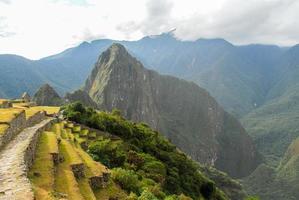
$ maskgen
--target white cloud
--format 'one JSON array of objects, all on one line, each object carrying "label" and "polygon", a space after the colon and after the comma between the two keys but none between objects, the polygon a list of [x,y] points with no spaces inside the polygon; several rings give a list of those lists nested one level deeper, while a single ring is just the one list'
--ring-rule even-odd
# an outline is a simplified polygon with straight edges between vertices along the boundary
[{"label": "white cloud", "polygon": [[15,53],[31,58],[38,58],[56,53],[85,40],[90,40],[102,38],[124,39],[129,40],[138,39],[145,35],[158,34],[176,28],[176,37],[185,40],[193,40],[203,37],[209,38],[222,37],[234,43],[270,43],[282,45],[293,45],[299,41],[299,11],[299,1],[293,0],[208,0],[128,0],[124,1],[116,0],[6,0],[0,0],[0,53]]}]

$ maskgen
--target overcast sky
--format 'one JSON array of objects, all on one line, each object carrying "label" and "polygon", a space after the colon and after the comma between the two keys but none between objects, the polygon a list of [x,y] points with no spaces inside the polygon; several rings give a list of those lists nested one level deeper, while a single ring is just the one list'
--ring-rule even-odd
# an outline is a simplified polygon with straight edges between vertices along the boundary
[{"label": "overcast sky", "polygon": [[125,40],[135,40],[147,35],[159,34],[176,28],[175,35],[180,40],[195,40],[199,38],[223,38],[235,44],[261,43],[288,46],[299,43],[299,0],[293,0],[0,0],[0,54],[7,53],[18,54],[32,59],[36,59],[56,53],[85,41],[90,41],[96,39],[107,38]]}]

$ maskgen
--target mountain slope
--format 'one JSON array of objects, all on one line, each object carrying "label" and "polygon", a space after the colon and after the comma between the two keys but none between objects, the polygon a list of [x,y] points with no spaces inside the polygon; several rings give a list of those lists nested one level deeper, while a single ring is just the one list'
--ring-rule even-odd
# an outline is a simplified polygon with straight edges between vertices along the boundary
[{"label": "mountain slope", "polygon": [[53,88],[48,84],[43,84],[39,89],[34,95],[33,97],[33,101],[36,102],[37,105],[44,106],[57,106],[62,104],[63,102],[63,100]]},{"label": "mountain slope", "polygon": [[295,46],[287,51],[285,53],[278,64],[277,64],[280,71],[278,80],[267,94],[267,100],[265,104],[242,118],[242,122],[245,128],[254,139],[259,149],[268,159],[269,163],[277,166],[279,161],[292,141],[299,136],[299,130],[298,126],[299,120],[299,82],[298,78],[299,74],[299,46]]},{"label": "mountain slope", "polygon": [[246,191],[253,195],[258,195],[264,200],[283,200],[287,199],[294,200],[299,198],[299,191],[298,193],[299,181],[299,138],[295,139],[288,148],[285,154],[281,160],[280,165],[277,169],[272,168],[266,165],[261,165],[248,177],[244,179],[244,184]]},{"label": "mountain slope", "polygon": [[[80,124],[87,124],[100,130],[90,129],[97,132],[97,138],[85,137],[76,138],[80,142],[84,141],[85,148],[94,159],[104,164],[110,168],[112,172],[112,179],[118,183],[124,189],[129,193],[133,192],[138,195],[145,190],[152,192],[159,199],[166,199],[164,192],[168,195],[172,194],[176,194],[182,197],[182,193],[194,199],[222,199],[241,200],[246,196],[240,184],[226,175],[214,169],[202,166],[192,160],[178,149],[169,141],[159,133],[151,129],[145,123],[137,123],[126,120],[117,110],[111,113],[99,111],[84,107],[78,102],[66,106],[63,113],[66,118]],[[173,199],[190,199],[188,198],[175,198],[173,195]],[[72,128],[78,130],[78,125]],[[88,136],[93,133],[89,132]],[[78,135],[81,135],[80,130]],[[198,198],[200,196],[205,198]],[[147,199],[153,199],[148,197]],[[228,196],[228,198],[223,197]]]},{"label": "mountain slope", "polygon": [[120,109],[126,118],[136,121],[145,121],[153,128],[159,130],[175,144],[194,159],[203,163],[213,165],[235,177],[240,177],[248,175],[257,165],[260,161],[259,155],[256,150],[250,138],[237,120],[223,110],[211,96],[205,90],[200,88],[196,84],[188,82],[169,76],[162,76],[155,72],[144,68],[141,63],[131,56],[122,45],[117,44],[113,44],[109,49],[102,53],[97,62],[83,89],[98,105],[102,109],[110,111],[114,108]]},{"label": "mountain slope", "polygon": [[42,76],[34,69],[34,62],[25,58],[19,56],[13,55],[0,55],[0,94],[2,98],[11,97],[16,98],[21,96],[23,92],[27,91],[32,94],[40,84],[44,81]]}]

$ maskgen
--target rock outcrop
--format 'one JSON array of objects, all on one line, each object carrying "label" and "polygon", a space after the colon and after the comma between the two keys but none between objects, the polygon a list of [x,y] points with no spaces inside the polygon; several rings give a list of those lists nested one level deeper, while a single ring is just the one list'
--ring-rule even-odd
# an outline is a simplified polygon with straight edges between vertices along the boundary
[{"label": "rock outcrop", "polygon": [[44,84],[44,85],[39,88],[39,89],[35,94],[33,98],[33,101],[36,102],[37,105],[44,106],[58,106],[62,104],[63,102],[62,98],[61,98],[55,90],[48,84]]},{"label": "rock outcrop", "polygon": [[126,118],[136,121],[143,121],[149,124],[153,128],[158,130],[171,140],[175,144],[194,159],[203,163],[211,165],[230,174],[232,177],[241,177],[246,176],[256,168],[260,161],[260,156],[255,147],[251,139],[238,121],[233,117],[222,109],[215,100],[211,97],[207,91],[193,83],[169,76],[159,75],[157,72],[145,69],[141,63],[130,55],[122,45],[117,44],[113,44],[109,49],[102,53],[90,75],[87,80],[83,89],[96,104],[100,108],[110,111],[114,108],[120,109]]}]

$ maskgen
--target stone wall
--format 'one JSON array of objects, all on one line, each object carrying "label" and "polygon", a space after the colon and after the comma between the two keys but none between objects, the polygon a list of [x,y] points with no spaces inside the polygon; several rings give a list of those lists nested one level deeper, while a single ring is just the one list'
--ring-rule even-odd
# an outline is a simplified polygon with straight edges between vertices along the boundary
[{"label": "stone wall", "polygon": [[75,177],[79,179],[80,178],[85,177],[84,170],[84,164],[82,163],[78,163],[80,164],[72,164],[71,167],[73,173]]},{"label": "stone wall", "polygon": [[27,119],[26,126],[29,127],[30,127],[38,123],[46,118],[46,113],[44,112],[38,112],[32,116],[31,117]]},{"label": "stone wall", "polygon": [[31,139],[30,140],[29,145],[28,145],[24,154],[24,161],[26,168],[26,172],[29,170],[32,165],[35,157],[36,149],[38,141],[39,138],[41,133],[46,130],[49,130],[51,127],[53,120],[51,120],[43,126],[37,129],[35,133]]},{"label": "stone wall", "polygon": [[43,131],[48,130],[50,129],[54,120],[49,120],[45,125],[37,129],[35,133],[32,138],[31,138],[24,154],[24,161],[26,168],[26,172],[28,172],[28,171],[32,165],[34,161],[36,152],[36,149],[40,135]]},{"label": "stone wall", "polygon": [[27,126],[26,122],[25,111],[23,111],[17,116],[8,124],[9,126],[9,127],[0,137],[0,151],[2,147],[8,143],[22,130]]},{"label": "stone wall", "polygon": [[0,108],[8,108],[12,107],[12,103],[8,101],[4,101],[0,104]]}]

